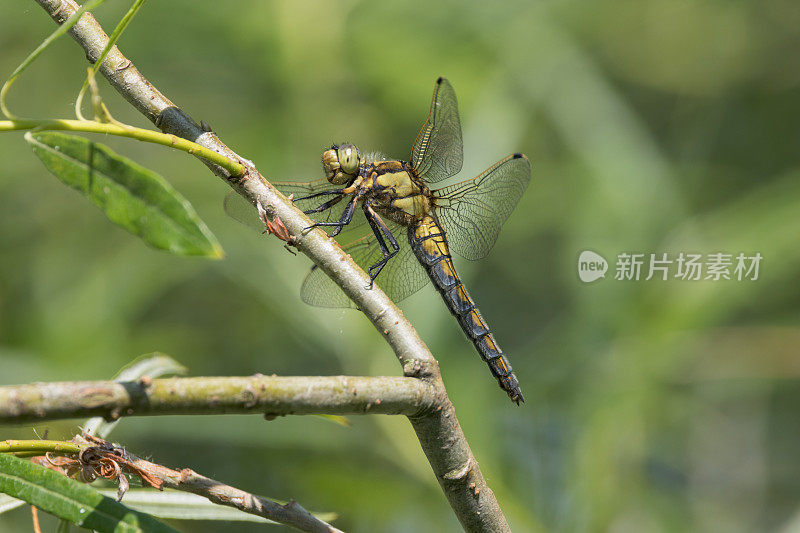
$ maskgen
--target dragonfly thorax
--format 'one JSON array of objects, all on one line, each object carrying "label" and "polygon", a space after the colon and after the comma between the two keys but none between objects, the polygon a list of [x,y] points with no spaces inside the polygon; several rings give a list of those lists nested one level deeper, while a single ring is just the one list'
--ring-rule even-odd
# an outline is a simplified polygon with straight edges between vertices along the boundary
[{"label": "dragonfly thorax", "polygon": [[389,160],[374,162],[369,166],[365,179],[360,183],[361,195],[366,199],[370,199],[373,206],[380,214],[404,226],[412,226],[430,212],[432,204],[432,197],[429,189],[416,175],[412,167],[406,162]]}]

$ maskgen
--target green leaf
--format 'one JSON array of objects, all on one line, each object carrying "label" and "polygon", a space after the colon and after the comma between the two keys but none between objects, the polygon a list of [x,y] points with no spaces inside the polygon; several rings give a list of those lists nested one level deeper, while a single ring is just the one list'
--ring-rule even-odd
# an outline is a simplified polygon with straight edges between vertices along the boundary
[{"label": "green leaf", "polygon": [[147,515],[128,508],[110,498],[104,496],[88,486],[66,477],[61,474],[7,454],[0,454],[0,491],[14,497],[25,501],[44,511],[83,527],[102,532],[128,533],[139,532],[174,532],[175,530]]},{"label": "green leaf", "polygon": [[116,381],[134,381],[146,376],[154,378],[166,375],[185,375],[189,372],[187,368],[168,355],[158,352],[152,352],[152,353],[141,355],[123,367],[113,378]]},{"label": "green leaf", "polygon": [[35,153],[52,173],[64,183],[80,192],[101,209],[111,221],[143,239],[148,245],[180,255],[195,255],[218,258],[224,255],[217,240],[196,213],[190,203],[160,176],[128,159],[118,155],[107,147],[84,138],[56,132],[28,132],[24,137]]},{"label": "green leaf", "polygon": [[20,506],[25,505],[25,502],[12,497],[6,494],[0,494],[0,514],[4,513],[11,510],[15,509]]},{"label": "green leaf", "polygon": [[314,415],[330,421],[340,426],[350,428],[351,424],[350,420],[345,416],[338,415],[322,414],[318,414]]}]

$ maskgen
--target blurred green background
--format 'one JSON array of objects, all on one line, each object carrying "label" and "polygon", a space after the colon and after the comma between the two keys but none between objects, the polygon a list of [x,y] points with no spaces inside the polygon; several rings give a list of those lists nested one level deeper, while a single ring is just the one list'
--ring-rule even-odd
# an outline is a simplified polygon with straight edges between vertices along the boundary
[{"label": "blurred green background", "polygon": [[[798,160],[800,93],[800,8],[795,1],[604,0],[592,2],[231,2],[180,1],[147,3],[121,41],[121,48],[152,82],[193,117],[209,122],[230,147],[254,161],[270,180],[322,178],[319,155],[332,142],[344,141],[406,159],[439,74],[450,78],[460,99],[467,178],[514,150],[526,153],[534,163],[533,181],[488,258],[476,263],[456,260],[463,277],[515,368],[528,403],[518,408],[501,392],[432,287],[421,291],[401,305],[441,363],[444,378],[474,452],[515,531],[800,531],[800,356],[800,167]],[[0,384],[108,378],[135,356],[159,349],[190,367],[192,375],[401,374],[396,360],[379,335],[359,312],[307,308],[297,294],[309,260],[286,253],[277,239],[262,237],[226,217],[220,206],[227,187],[195,160],[179,152],[128,140],[99,139],[164,176],[188,197],[228,252],[224,261],[179,258],[149,249],[47,173],[16,132],[0,136]],[[134,452],[172,466],[186,466],[241,488],[276,498],[295,498],[307,508],[341,513],[337,525],[348,531],[431,532],[460,531],[406,420],[393,417],[352,417],[349,429],[312,416],[264,421],[260,416],[127,418],[111,436]],[[614,281],[613,270],[617,253],[762,253],[758,281]],[[8,102],[19,115],[68,117],[87,65],[77,45],[67,37],[54,45],[15,85]],[[4,78],[55,26],[31,1],[0,3],[0,72]],[[584,285],[577,276],[577,256],[590,248],[612,263],[606,279]],[[100,87],[115,116],[138,126],[150,126],[101,80]],[[130,3],[114,1],[95,13],[109,32]],[[21,509],[0,517],[0,530],[29,528],[29,513]],[[38,425],[53,438],[70,437],[79,421]],[[2,438],[36,438],[28,426],[3,428]],[[219,523],[176,523],[184,531],[217,531]],[[235,524],[228,531],[254,531],[266,526]]]}]

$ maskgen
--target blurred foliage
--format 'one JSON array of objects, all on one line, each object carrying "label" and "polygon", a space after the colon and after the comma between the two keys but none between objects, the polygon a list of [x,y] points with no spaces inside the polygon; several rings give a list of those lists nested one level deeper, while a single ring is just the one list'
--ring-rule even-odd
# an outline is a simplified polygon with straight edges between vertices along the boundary
[{"label": "blurred foliage", "polygon": [[[253,160],[269,179],[320,178],[319,154],[328,144],[345,140],[406,159],[438,75],[448,76],[460,98],[467,178],[511,151],[524,151],[534,163],[533,181],[488,259],[456,264],[516,369],[528,402],[518,409],[501,393],[432,288],[404,301],[403,308],[441,363],[445,380],[469,440],[515,531],[788,531],[800,528],[800,432],[798,428],[800,317],[800,178],[797,161],[800,70],[800,6],[793,1],[632,0],[503,2],[262,2],[200,3],[183,1],[147,3],[121,41],[120,47],[155,85],[197,119],[209,122],[229,146]],[[26,149],[21,134],[0,135],[0,373],[3,383],[107,378],[140,353],[162,350],[173,355],[195,375],[399,373],[400,368],[378,334],[358,312],[313,309],[302,304],[297,293],[308,261],[227,219],[219,206],[227,187],[187,155],[127,140],[102,139],[117,151],[155,170],[188,197],[228,252],[224,262],[176,257],[154,251],[107,221],[74,192],[59,184]],[[406,420],[387,417],[353,417],[349,429],[320,418],[212,417],[129,418],[112,437],[168,465],[184,466],[257,493],[297,499],[306,507],[340,512],[338,526],[349,531],[459,531]],[[619,252],[760,252],[765,259],[757,282],[614,281],[581,284],[576,274],[576,257],[588,248],[612,261]],[[19,79],[8,102],[19,115],[68,116],[85,72],[85,59],[74,43],[64,38]],[[33,2],[0,2],[0,72],[9,73],[54,26]],[[149,126],[100,79],[105,101],[122,121]],[[129,5],[110,1],[96,15],[109,31]],[[0,530],[27,527],[28,515],[19,510],[0,517]],[[52,438],[69,437],[77,423],[41,424]],[[5,428],[5,437],[33,437],[31,427]],[[219,525],[176,524],[183,531],[215,531]],[[236,524],[229,531],[254,531],[264,526]]]}]

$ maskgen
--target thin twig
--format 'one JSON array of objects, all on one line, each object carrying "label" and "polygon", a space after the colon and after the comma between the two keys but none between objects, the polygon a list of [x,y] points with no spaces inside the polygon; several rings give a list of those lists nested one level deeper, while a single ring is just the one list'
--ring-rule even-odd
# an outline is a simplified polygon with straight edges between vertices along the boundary
[{"label": "thin twig", "polygon": [[[68,448],[71,443],[79,451],[53,458],[49,453],[32,458],[33,462],[71,477],[77,477],[87,483],[102,477],[119,483],[118,500],[122,500],[128,489],[128,475],[137,476],[143,484],[161,490],[169,488],[200,495],[217,504],[236,508],[244,512],[284,524],[299,530],[316,533],[342,533],[338,529],[316,517],[294,501],[283,504],[244,491],[201,475],[188,468],[176,470],[139,458],[121,447],[99,438],[87,435],[78,435],[69,442],[59,442],[59,451]],[[32,448],[26,441],[16,441],[17,445],[11,451]]]},{"label": "thin twig", "polygon": [[[235,414],[260,413],[269,417],[293,414],[399,414],[412,416],[435,409],[437,397],[432,386],[418,379],[402,377],[355,377],[351,376],[283,377],[257,375],[249,377],[209,377],[152,379],[144,378],[136,382],[101,381],[40,383],[25,385],[0,387],[0,423],[26,423],[57,419],[101,416],[109,420],[115,420],[122,416],[141,416],[187,414]],[[0,440],[0,452],[4,451]]]},{"label": "thin twig", "polygon": [[8,439],[0,442],[0,453],[23,453],[32,452],[40,455],[46,452],[52,452],[62,454],[78,453],[81,449],[80,446],[70,442],[38,439],[34,440]]},{"label": "thin twig", "polygon": [[31,506],[32,522],[32,528],[34,533],[42,533],[41,530],[39,521],[38,510],[36,506]]},{"label": "thin twig", "polygon": [[[115,46],[111,48],[99,71],[126,100],[164,131],[194,141],[246,166],[245,174],[237,179],[217,165],[204,161],[210,169],[256,206],[260,206],[272,218],[279,218],[294,240],[295,246],[310,258],[351,298],[384,337],[401,363],[406,376],[419,378],[433,385],[436,393],[438,409],[424,416],[409,417],[432,468],[450,504],[462,525],[467,531],[504,532],[510,529],[495,497],[486,484],[457,419],[454,408],[446,393],[436,361],[413,327],[388,297],[377,287],[370,289],[369,278],[336,243],[321,230],[304,231],[311,223],[310,219],[266,181],[251,162],[239,156],[218,139],[214,132],[205,131],[200,125],[157,90]],[[68,32],[83,49],[91,62],[96,61],[108,42],[108,36],[90,13],[86,13]],[[58,24],[63,23],[79,6],[72,0],[36,0]]]}]

